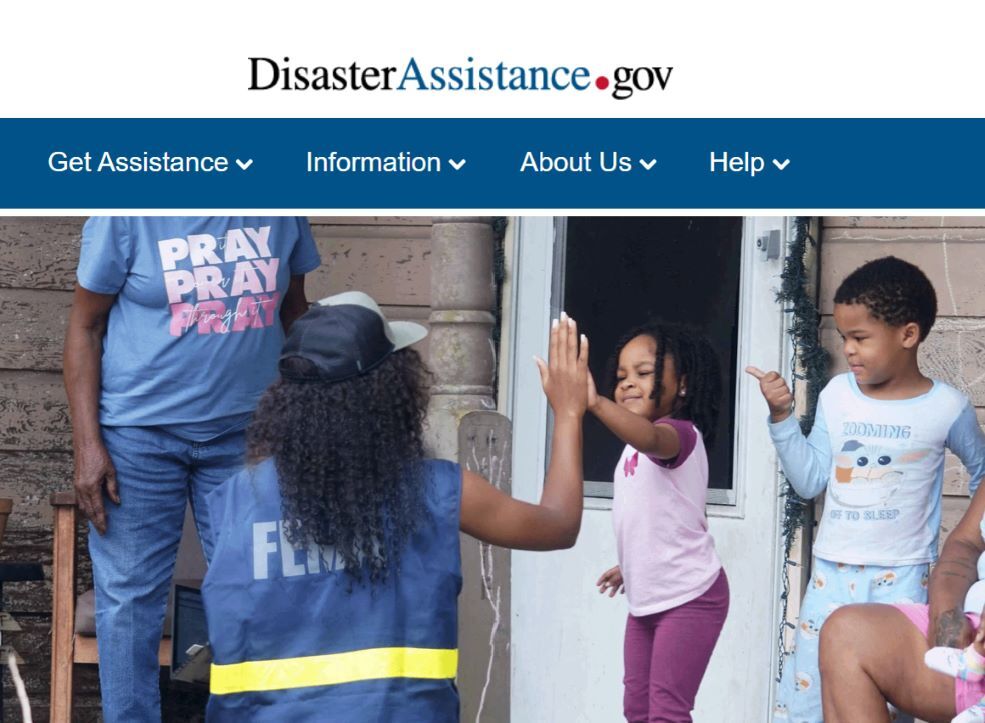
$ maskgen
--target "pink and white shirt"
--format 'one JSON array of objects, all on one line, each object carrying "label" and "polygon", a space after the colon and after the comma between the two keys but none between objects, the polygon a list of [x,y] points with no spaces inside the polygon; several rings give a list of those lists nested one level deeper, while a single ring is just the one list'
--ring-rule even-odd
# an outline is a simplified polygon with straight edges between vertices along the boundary
[{"label": "pink and white shirt", "polygon": [[660,460],[641,453],[627,445],[616,467],[614,478],[613,518],[619,562],[624,580],[630,615],[638,617],[652,614],[682,605],[703,595],[716,580],[722,567],[709,532],[705,509],[708,480],[708,460],[701,435],[690,421],[664,418],[654,423],[672,425],[679,435],[681,447],[678,456],[671,460]]}]

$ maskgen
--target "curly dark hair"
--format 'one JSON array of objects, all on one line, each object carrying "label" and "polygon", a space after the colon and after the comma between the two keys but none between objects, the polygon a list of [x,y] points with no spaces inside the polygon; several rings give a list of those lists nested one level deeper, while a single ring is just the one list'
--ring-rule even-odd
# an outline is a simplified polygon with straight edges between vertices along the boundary
[{"label": "curly dark hair", "polygon": [[650,398],[659,399],[663,390],[663,379],[665,360],[668,354],[673,359],[679,382],[682,378],[687,377],[687,396],[676,396],[670,417],[692,421],[701,433],[706,445],[710,448],[714,440],[722,393],[721,375],[717,353],[708,340],[701,332],[691,326],[651,321],[630,330],[620,338],[607,364],[607,393],[612,397],[617,384],[618,359],[623,347],[639,335],[651,336],[656,344],[656,353],[654,377],[654,388]]},{"label": "curly dark hair", "polygon": [[[363,375],[340,382],[294,382],[281,379],[265,391],[247,433],[247,461],[252,465],[272,456],[279,478],[286,537],[295,546],[332,546],[355,581],[381,582],[399,561],[400,550],[424,516],[423,444],[422,433],[428,398],[429,374],[417,351],[403,348]],[[305,375],[311,362],[297,357],[283,362],[299,366],[295,371]]]},{"label": "curly dark hair", "polygon": [[895,257],[889,256],[871,261],[857,268],[842,281],[834,296],[834,304],[860,304],[865,306],[872,316],[891,326],[898,327],[913,322],[920,328],[920,342],[924,341],[934,324],[937,312],[937,298],[933,285],[924,273],[917,266]]}]

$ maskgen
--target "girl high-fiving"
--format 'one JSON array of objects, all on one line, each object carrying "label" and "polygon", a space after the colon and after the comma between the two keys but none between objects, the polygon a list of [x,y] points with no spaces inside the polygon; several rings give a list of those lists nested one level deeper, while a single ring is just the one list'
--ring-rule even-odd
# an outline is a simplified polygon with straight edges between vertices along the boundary
[{"label": "girl high-fiving", "polygon": [[587,407],[626,446],[615,468],[612,516],[619,564],[603,573],[596,584],[601,594],[625,592],[629,610],[624,643],[624,716],[631,723],[659,720],[690,721],[695,697],[727,613],[729,596],[727,579],[708,529],[705,508],[709,479],[705,443],[713,439],[721,397],[721,384],[717,352],[698,331],[674,325],[653,322],[629,331],[618,343],[604,388],[611,389],[611,398],[599,394],[589,376]]}]

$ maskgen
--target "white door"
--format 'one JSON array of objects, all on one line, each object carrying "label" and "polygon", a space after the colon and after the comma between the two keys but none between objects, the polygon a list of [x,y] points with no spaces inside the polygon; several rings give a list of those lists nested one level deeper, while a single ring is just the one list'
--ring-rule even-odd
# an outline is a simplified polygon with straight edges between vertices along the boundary
[{"label": "white door", "polygon": [[[781,555],[779,519],[781,509],[775,456],[765,424],[767,411],[754,380],[740,372],[747,364],[776,369],[788,363],[783,314],[774,298],[783,259],[767,260],[757,246],[757,239],[777,229],[785,242],[787,227],[785,218],[752,217],[742,220],[739,253],[737,358],[731,491],[718,490],[709,495],[710,528],[730,581],[732,608],[699,694],[695,714],[695,721],[767,721],[771,713],[777,652]],[[599,574],[616,562],[610,499],[588,496],[579,542],[571,550],[549,553],[514,552],[512,559],[512,635],[511,710],[513,723],[608,722],[622,720],[622,641],[626,615],[625,598],[600,597],[593,585]],[[545,355],[550,321],[561,296],[566,219],[526,217],[519,219],[512,251],[509,370],[504,380],[506,409],[514,424],[513,494],[527,500],[539,499],[545,466],[548,414],[531,356]]]}]

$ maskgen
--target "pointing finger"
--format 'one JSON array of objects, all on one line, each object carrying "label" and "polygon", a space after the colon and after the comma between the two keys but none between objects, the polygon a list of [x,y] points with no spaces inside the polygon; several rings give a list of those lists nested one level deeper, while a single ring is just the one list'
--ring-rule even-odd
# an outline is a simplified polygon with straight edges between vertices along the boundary
[{"label": "pointing finger", "polygon": [[758,368],[750,365],[746,367],[745,371],[752,376],[758,380],[762,380],[766,375],[766,373]]}]

